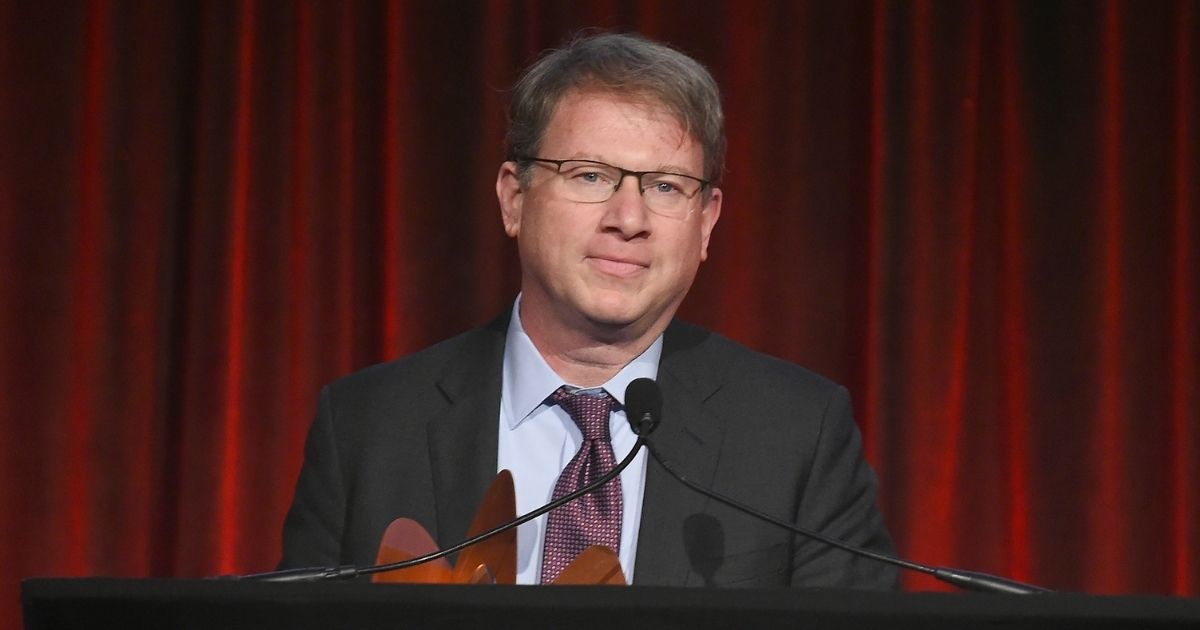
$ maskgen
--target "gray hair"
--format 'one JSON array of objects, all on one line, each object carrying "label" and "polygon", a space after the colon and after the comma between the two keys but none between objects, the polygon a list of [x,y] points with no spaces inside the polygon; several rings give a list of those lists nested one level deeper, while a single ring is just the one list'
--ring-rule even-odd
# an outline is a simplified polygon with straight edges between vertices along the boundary
[{"label": "gray hair", "polygon": [[546,129],[558,105],[567,94],[575,90],[598,90],[664,106],[699,143],[704,151],[704,178],[713,182],[719,181],[724,165],[726,144],[723,115],[718,85],[706,68],[694,59],[672,48],[635,34],[605,34],[577,37],[562,48],[549,51],[525,72],[514,87],[510,107],[509,158],[537,156]]}]

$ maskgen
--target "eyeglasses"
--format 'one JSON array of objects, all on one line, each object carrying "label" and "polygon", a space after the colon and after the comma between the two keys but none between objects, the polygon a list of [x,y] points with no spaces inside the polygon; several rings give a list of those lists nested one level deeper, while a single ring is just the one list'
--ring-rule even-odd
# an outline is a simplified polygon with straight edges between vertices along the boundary
[{"label": "eyeglasses", "polygon": [[709,181],[684,174],[652,171],[633,171],[594,160],[558,160],[533,157],[515,156],[517,162],[537,163],[552,165],[557,174],[557,190],[561,197],[570,201],[581,203],[601,203],[610,200],[628,176],[637,178],[640,191],[647,208],[654,213],[671,218],[684,219],[691,213],[695,206],[694,200],[699,192],[710,185]]}]

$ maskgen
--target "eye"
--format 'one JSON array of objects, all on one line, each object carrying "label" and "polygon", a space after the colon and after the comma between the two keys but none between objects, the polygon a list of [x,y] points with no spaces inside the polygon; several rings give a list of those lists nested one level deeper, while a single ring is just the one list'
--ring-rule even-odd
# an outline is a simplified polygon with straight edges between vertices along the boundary
[{"label": "eye", "polygon": [[613,186],[616,176],[595,164],[587,163],[566,163],[561,173],[566,180],[575,185],[584,186]]},{"label": "eye", "polygon": [[680,176],[668,173],[656,173],[650,175],[647,179],[643,181],[644,186],[644,192],[661,197],[668,197],[679,196],[690,197],[689,187],[690,185],[689,181]]},{"label": "eye", "polygon": [[653,184],[652,187],[655,193],[662,194],[672,194],[680,192],[679,188],[671,182],[660,181]]}]

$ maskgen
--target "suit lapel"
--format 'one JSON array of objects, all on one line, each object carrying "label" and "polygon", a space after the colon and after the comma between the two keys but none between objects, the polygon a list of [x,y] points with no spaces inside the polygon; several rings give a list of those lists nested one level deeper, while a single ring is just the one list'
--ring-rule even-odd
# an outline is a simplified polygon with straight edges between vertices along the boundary
[{"label": "suit lapel", "polygon": [[[721,365],[712,354],[698,350],[708,333],[685,325],[673,324],[666,332],[658,379],[664,400],[662,423],[650,439],[670,465],[690,479],[705,486],[711,485],[724,435],[722,420],[706,409],[705,401],[721,387],[720,377],[713,371]],[[635,583],[651,585],[684,585],[688,580],[690,567],[683,544],[683,526],[688,516],[702,512],[707,498],[688,489],[652,460],[648,464],[635,569]]]},{"label": "suit lapel", "polygon": [[460,353],[447,363],[437,384],[449,405],[444,414],[430,420],[428,432],[432,479],[437,506],[436,537],[443,546],[463,539],[486,490],[496,475],[498,419],[505,334],[509,318],[507,314],[478,330],[464,343]]}]

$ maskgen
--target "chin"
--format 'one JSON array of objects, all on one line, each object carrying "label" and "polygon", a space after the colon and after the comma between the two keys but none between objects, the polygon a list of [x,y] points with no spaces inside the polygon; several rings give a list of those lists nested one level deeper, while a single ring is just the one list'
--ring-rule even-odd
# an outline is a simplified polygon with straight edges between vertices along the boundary
[{"label": "chin", "polygon": [[645,312],[643,307],[627,297],[623,296],[614,299],[601,299],[593,300],[589,307],[583,310],[583,315],[593,324],[607,328],[620,328],[628,326],[638,321]]},{"label": "chin", "polygon": [[614,329],[624,328],[636,322],[638,317],[622,312],[617,312],[606,310],[591,310],[584,313],[585,318],[592,324],[603,328]]}]

